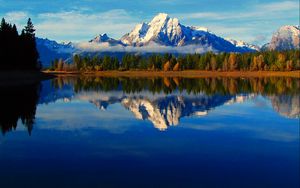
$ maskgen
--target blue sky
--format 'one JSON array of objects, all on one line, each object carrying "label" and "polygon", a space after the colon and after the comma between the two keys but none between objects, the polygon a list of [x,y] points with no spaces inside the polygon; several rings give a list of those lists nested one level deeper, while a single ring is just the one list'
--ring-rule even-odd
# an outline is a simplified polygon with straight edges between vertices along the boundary
[{"label": "blue sky", "polygon": [[299,25],[299,0],[293,0],[282,1],[274,0],[254,0],[250,1],[240,0],[161,0],[157,1],[151,0],[82,0],[54,0],[50,1],[32,0],[0,0],[0,17],[4,17],[9,21],[17,24],[18,28],[23,27],[26,22],[27,16],[32,18],[37,30],[37,36],[52,39],[59,41],[86,41],[101,33],[106,33],[115,38],[119,38],[124,34],[130,31],[137,24],[143,22],[149,22],[157,13],[162,12],[168,13],[171,17],[175,17],[179,18],[180,22],[185,25],[201,26],[209,28],[209,30],[223,37],[232,38],[256,44],[263,44],[269,40],[273,32],[283,25]]}]

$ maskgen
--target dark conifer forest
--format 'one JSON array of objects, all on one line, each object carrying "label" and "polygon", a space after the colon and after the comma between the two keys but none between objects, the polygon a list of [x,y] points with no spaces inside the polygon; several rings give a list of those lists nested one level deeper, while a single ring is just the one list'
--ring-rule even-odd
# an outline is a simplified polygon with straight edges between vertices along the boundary
[{"label": "dark conifer forest", "polygon": [[30,18],[28,19],[27,24],[19,35],[16,25],[14,24],[7,23],[3,17],[2,19],[0,29],[0,71],[7,70],[32,70],[37,71],[41,69],[41,64],[39,61],[39,55],[36,47],[35,36],[35,31],[34,26]]},{"label": "dark conifer forest", "polygon": [[227,72],[230,71],[289,71],[300,70],[300,50],[289,50],[287,51],[266,51],[246,53],[218,53],[208,52],[204,54],[183,54],[176,56],[173,54],[164,54],[138,55],[130,53],[126,54],[120,59],[106,55],[102,57],[97,56],[81,56],[77,54],[73,56],[73,60],[72,63],[65,63],[62,59],[53,61],[50,70],[61,71],[80,71],[84,72],[95,71],[107,71],[111,70],[128,71],[132,70],[151,71],[174,71],[195,70],[218,71],[223,71]]}]

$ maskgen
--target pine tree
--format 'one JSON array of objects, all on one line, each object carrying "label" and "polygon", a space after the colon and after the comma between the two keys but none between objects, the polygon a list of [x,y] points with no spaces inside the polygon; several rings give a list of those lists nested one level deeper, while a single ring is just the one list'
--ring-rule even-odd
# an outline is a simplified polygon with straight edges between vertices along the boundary
[{"label": "pine tree", "polygon": [[29,18],[27,22],[27,25],[26,25],[24,30],[26,35],[27,35],[33,38],[35,37],[35,32],[34,34],[35,30],[33,24],[31,20],[31,18]]},{"label": "pine tree", "polygon": [[38,70],[41,68],[39,60],[39,55],[36,47],[35,36],[35,31],[34,27],[30,18],[29,18],[27,22],[27,24],[23,30],[21,36],[20,36],[22,48],[24,50],[23,55],[23,61],[21,61],[27,63],[20,66],[24,69],[37,70]]}]

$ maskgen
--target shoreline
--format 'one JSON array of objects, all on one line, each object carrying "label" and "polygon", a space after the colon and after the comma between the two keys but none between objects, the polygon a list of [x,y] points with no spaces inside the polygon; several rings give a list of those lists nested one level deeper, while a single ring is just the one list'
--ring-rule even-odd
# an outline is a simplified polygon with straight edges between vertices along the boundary
[{"label": "shoreline", "polygon": [[57,76],[54,74],[36,71],[29,71],[13,70],[11,71],[0,71],[0,86],[10,86],[27,84],[31,84],[38,83],[38,82],[54,78]]},{"label": "shoreline", "polygon": [[261,77],[283,77],[300,78],[300,71],[291,71],[287,72],[275,71],[241,71],[227,72],[209,71],[187,70],[185,71],[170,71],[166,72],[162,71],[109,71],[87,72],[76,72],[54,71],[43,71],[39,72],[33,71],[0,71],[0,86],[31,84],[50,79],[57,77],[82,76],[109,77],[124,77],[141,78],[166,77],[174,77],[191,78],[226,77],[240,78]]},{"label": "shoreline", "polygon": [[170,71],[166,72],[162,71],[141,71],[136,70],[132,71],[106,71],[80,72],[76,71],[72,72],[60,71],[43,71],[44,73],[51,74],[58,76],[66,76],[85,75],[105,77],[184,77],[190,78],[213,77],[289,77],[300,78],[300,71],[236,71],[230,72],[208,71],[191,70],[179,71]]}]

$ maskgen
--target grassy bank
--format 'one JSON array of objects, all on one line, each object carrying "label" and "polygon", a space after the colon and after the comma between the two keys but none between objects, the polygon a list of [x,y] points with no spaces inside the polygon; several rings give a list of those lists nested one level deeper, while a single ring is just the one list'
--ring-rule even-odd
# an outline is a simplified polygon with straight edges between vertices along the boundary
[{"label": "grassy bank", "polygon": [[185,71],[170,71],[166,72],[162,71],[105,71],[83,72],[77,72],[55,71],[45,71],[45,73],[49,73],[62,76],[65,75],[90,75],[97,76],[118,77],[173,77],[190,77],[194,78],[201,77],[273,77],[293,77],[300,78],[300,71],[286,71],[282,72],[278,71],[240,71],[228,72],[208,71],[187,70]]},{"label": "grassy bank", "polygon": [[0,86],[3,85],[14,85],[27,84],[36,83],[45,80],[50,79],[55,77],[55,75],[50,73],[41,72],[35,71],[0,71]]}]

